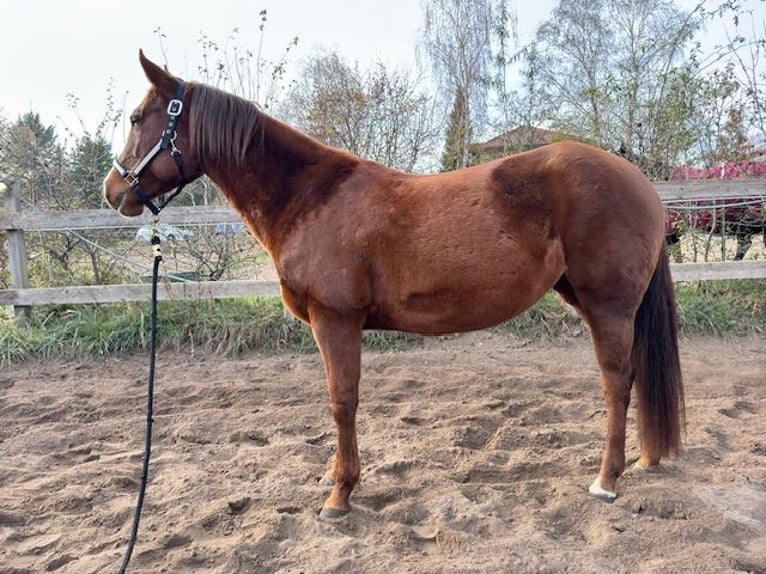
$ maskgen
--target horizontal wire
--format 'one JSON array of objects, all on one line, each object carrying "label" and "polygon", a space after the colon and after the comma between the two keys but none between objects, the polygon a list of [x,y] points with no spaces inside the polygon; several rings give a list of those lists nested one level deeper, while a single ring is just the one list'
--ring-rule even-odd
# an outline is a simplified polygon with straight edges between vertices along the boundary
[{"label": "horizontal wire", "polygon": [[[66,228],[59,231],[61,231],[76,237],[85,243],[117,260],[130,265],[136,268],[147,271],[152,271],[152,267],[132,260],[120,254],[100,245],[72,229]],[[20,201],[37,212],[45,213],[48,212],[26,199],[22,197]],[[166,272],[164,276],[179,282],[192,282],[189,279]]]},{"label": "horizontal wire", "polygon": [[[667,200],[662,202],[665,204],[666,209],[684,211],[699,211],[720,210],[737,207],[766,206],[766,202],[762,199],[756,199],[752,200],[745,200],[732,203],[708,204],[697,204],[689,205],[687,204],[675,203],[681,201],[700,201],[698,200]],[[727,200],[718,200],[722,202]]]}]

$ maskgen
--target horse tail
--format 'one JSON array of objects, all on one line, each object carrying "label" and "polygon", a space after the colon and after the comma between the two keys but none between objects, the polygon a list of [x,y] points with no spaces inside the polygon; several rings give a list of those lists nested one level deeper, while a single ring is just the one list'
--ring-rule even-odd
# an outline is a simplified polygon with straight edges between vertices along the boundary
[{"label": "horse tail", "polygon": [[638,426],[642,452],[649,454],[655,464],[664,456],[679,454],[682,449],[682,432],[685,428],[685,404],[678,346],[678,322],[674,286],[671,276],[667,248],[663,245],[655,271],[635,317],[635,332],[632,353],[632,364],[638,411]]}]

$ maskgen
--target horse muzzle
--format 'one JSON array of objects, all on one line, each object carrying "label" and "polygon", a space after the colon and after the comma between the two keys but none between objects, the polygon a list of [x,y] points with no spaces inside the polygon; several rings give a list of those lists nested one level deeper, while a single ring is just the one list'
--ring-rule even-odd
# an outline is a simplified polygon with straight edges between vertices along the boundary
[{"label": "horse muzzle", "polygon": [[130,192],[130,188],[122,177],[112,168],[103,181],[102,185],[104,198],[109,206],[125,217],[131,217],[139,215],[143,213],[144,207],[141,203],[135,200]]}]

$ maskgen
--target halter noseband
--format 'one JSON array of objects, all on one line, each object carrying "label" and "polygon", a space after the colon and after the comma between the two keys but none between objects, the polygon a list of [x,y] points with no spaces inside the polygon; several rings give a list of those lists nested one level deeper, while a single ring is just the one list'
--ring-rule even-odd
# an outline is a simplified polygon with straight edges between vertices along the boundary
[{"label": "halter noseband", "polygon": [[[167,113],[169,117],[168,122],[158,142],[141,160],[138,164],[131,169],[125,168],[115,156],[113,163],[113,167],[130,186],[131,190],[146,207],[156,216],[174,198],[182,191],[187,182],[184,174],[182,153],[175,144],[177,136],[177,126],[183,107],[182,97],[185,84],[182,80],[177,84],[175,97],[168,102]],[[172,194],[162,199],[159,206],[155,205],[144,191],[139,182],[139,177],[141,173],[155,158],[161,151],[169,148],[174,161],[178,167],[181,183]]]}]

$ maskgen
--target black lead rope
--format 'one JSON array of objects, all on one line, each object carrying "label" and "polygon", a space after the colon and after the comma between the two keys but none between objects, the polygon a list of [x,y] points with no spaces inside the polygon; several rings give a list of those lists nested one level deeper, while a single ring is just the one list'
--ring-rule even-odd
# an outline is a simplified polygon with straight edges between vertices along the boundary
[{"label": "black lead rope", "polygon": [[148,478],[148,472],[151,453],[151,444],[153,417],[154,387],[156,356],[157,328],[157,297],[159,273],[159,268],[162,257],[160,247],[160,239],[156,232],[156,224],[151,240],[154,254],[152,277],[150,333],[150,359],[148,381],[146,426],[144,455],[137,502],[134,516],[129,544],[118,574],[125,574],[136,542],[141,514]]},{"label": "black lead rope", "polygon": [[[116,157],[113,162],[113,167],[128,183],[132,192],[152,213],[152,235],[151,242],[154,254],[152,280],[150,338],[150,358],[144,456],[138,496],[129,544],[118,574],[125,574],[136,542],[141,514],[148,478],[148,470],[151,451],[151,441],[153,418],[153,401],[156,355],[157,329],[157,294],[160,263],[162,259],[159,236],[157,230],[159,213],[180,193],[187,182],[184,171],[182,155],[176,144],[178,122],[183,109],[182,98],[185,84],[180,80],[176,87],[175,97],[169,101],[167,109],[168,122],[159,140],[137,165],[130,169],[123,166]],[[161,151],[169,148],[179,173],[180,182],[176,190],[162,200],[159,206],[155,205],[141,187],[139,177],[141,173]]]}]

